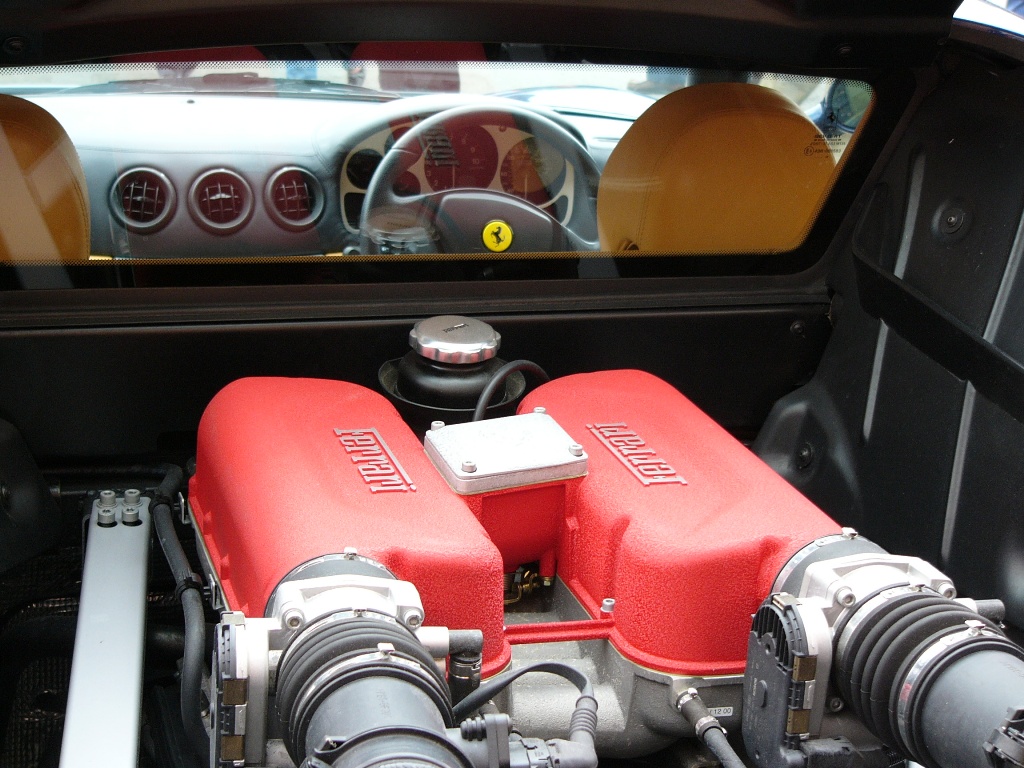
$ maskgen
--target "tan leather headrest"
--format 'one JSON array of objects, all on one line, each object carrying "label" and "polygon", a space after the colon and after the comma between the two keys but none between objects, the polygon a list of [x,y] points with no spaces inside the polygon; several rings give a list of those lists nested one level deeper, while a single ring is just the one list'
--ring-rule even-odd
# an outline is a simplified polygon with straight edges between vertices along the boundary
[{"label": "tan leather headrest", "polygon": [[602,250],[705,254],[786,252],[802,243],[832,182],[835,164],[831,151],[818,130],[791,101],[769,88],[742,83],[709,83],[681,89],[661,98],[637,119],[612,152],[601,177],[598,198],[599,235]]},{"label": "tan leather headrest", "polygon": [[89,206],[83,169],[72,142],[55,118],[37,105],[20,98],[0,94],[0,178],[4,187],[0,204],[0,263],[54,263],[86,261],[89,255]]}]

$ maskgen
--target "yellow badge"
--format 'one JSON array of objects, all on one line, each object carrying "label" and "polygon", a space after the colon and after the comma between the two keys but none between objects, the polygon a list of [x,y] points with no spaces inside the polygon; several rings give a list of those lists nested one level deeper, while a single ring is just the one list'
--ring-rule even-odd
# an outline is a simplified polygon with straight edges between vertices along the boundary
[{"label": "yellow badge", "polygon": [[503,252],[509,248],[513,239],[513,232],[510,226],[507,222],[500,220],[491,220],[484,226],[482,234],[482,239],[486,248],[493,252]]}]

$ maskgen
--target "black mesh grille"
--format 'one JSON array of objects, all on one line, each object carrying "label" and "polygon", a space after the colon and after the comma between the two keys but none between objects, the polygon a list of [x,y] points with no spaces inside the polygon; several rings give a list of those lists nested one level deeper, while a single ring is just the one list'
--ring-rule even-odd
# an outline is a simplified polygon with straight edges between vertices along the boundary
[{"label": "black mesh grille", "polygon": [[298,222],[309,218],[317,208],[317,191],[308,177],[300,170],[290,170],[283,173],[275,180],[272,194],[274,207],[281,216],[289,221]]},{"label": "black mesh grille", "polygon": [[246,215],[248,208],[248,191],[233,175],[221,172],[209,174],[201,182],[195,197],[200,215],[213,224],[222,226],[235,223]]},{"label": "black mesh grille", "polygon": [[120,184],[120,193],[121,209],[128,220],[142,224],[152,223],[164,214],[170,201],[169,191],[165,181],[155,174],[147,171],[138,171],[127,176]]}]

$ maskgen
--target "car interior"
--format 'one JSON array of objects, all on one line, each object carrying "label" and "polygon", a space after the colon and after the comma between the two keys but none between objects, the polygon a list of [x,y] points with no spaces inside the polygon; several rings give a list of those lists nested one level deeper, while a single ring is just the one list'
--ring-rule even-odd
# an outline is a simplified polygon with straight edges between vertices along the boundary
[{"label": "car interior", "polygon": [[1024,36],[1011,12],[988,5],[1002,29],[941,0],[850,6],[829,0],[738,0],[721,8],[694,0],[566,0],[557,4],[236,0],[0,3],[0,768],[705,768],[998,768],[1024,765],[1024,271]]}]

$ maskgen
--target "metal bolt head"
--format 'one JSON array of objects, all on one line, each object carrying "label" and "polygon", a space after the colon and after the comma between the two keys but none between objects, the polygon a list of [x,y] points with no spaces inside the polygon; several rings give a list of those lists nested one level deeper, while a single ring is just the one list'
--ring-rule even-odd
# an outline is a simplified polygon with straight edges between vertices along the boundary
[{"label": "metal bolt head", "polygon": [[99,495],[100,506],[105,508],[114,507],[116,504],[116,493],[112,490],[102,490]]},{"label": "metal bolt head", "polygon": [[302,612],[297,609],[293,608],[286,611],[283,616],[283,622],[286,627],[290,629],[298,629],[303,624],[304,618]]},{"label": "metal bolt head", "polygon": [[477,470],[477,465],[474,461],[466,459],[462,462],[461,467],[462,471],[468,473],[475,473]]},{"label": "metal bolt head", "polygon": [[140,503],[141,497],[141,492],[137,489],[127,489],[124,493],[124,501],[126,505],[132,506],[136,506]]},{"label": "metal bolt head", "polygon": [[445,422],[440,420],[433,420],[430,425],[430,431],[435,431],[443,429],[445,426]]},{"label": "metal bolt head", "polygon": [[601,608],[600,609],[602,614],[611,614],[614,610],[616,602],[615,598],[606,598],[602,600]]},{"label": "metal bolt head", "polygon": [[847,607],[853,605],[856,600],[856,596],[852,589],[847,586],[840,587],[835,593],[834,599],[837,604]]},{"label": "metal bolt head", "polygon": [[546,408],[542,407],[536,407],[533,409],[533,413],[540,414],[545,414],[546,412]]},{"label": "metal bolt head", "polygon": [[576,457],[582,457],[584,453],[583,446],[577,443],[572,443],[568,449],[570,454]]},{"label": "metal bolt head", "polygon": [[405,616],[405,624],[412,629],[415,629],[422,625],[423,620],[423,616],[418,610],[409,610]]},{"label": "metal bolt head", "polygon": [[350,560],[355,558],[358,554],[356,547],[345,547],[343,550],[343,554],[344,558]]},{"label": "metal bolt head", "polygon": [[952,599],[956,597],[957,592],[953,584],[949,582],[942,582],[937,586],[936,591],[945,598]]},{"label": "metal bolt head", "polygon": [[827,702],[827,707],[830,712],[836,713],[842,711],[845,705],[842,699],[837,696],[831,696]]},{"label": "metal bolt head", "polygon": [[855,528],[850,527],[844,527],[841,531],[842,537],[846,539],[856,539],[859,535]]}]

